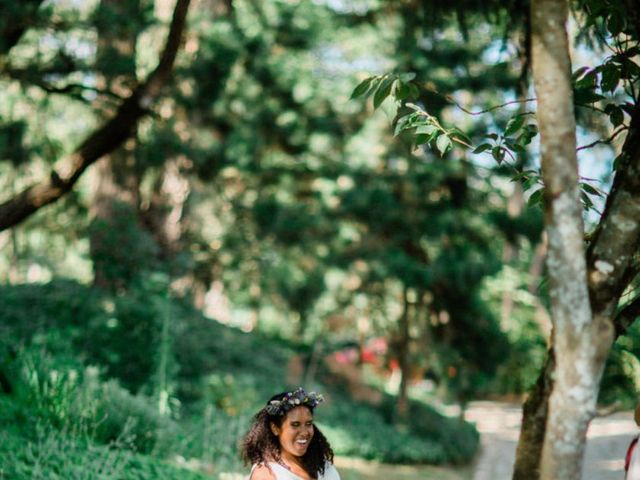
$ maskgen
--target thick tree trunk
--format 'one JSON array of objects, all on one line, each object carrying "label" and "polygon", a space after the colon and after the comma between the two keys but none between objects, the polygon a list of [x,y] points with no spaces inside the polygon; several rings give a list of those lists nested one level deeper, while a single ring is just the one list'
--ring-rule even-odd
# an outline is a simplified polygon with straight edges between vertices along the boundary
[{"label": "thick tree trunk", "polygon": [[58,162],[49,177],[29,187],[22,192],[0,205],[0,231],[16,225],[24,220],[41,208],[56,201],[71,190],[86,168],[105,155],[113,151],[131,136],[140,118],[147,113],[149,108],[159,95],[170,75],[181,42],[190,0],[177,0],[168,37],[158,65],[143,84],[137,87],[132,94],[122,103],[113,117],[94,132],[71,154]]},{"label": "thick tree trunk", "polygon": [[548,414],[548,401],[553,387],[552,374],[555,368],[555,362],[553,354],[553,350],[549,350],[546,361],[534,387],[523,406],[523,419],[516,454],[516,460],[512,480],[534,480],[540,477],[540,462],[545,434],[546,422]]},{"label": "thick tree trunk", "polygon": [[189,167],[179,159],[166,160],[151,197],[149,209],[145,213],[145,220],[148,227],[161,249],[161,253],[167,260],[171,258],[180,250],[183,231],[182,220],[187,199],[191,191],[190,184],[182,172]]},{"label": "thick tree trunk", "polygon": [[568,5],[566,0],[534,0],[531,5],[533,78],[538,102],[538,121],[541,135],[542,169],[545,188],[545,222],[549,243],[547,263],[553,324],[552,341],[556,363],[553,388],[549,401],[549,409],[540,465],[541,479],[580,479],[587,427],[594,413],[600,379],[606,356],[601,353],[608,350],[610,343],[602,342],[592,327],[592,316],[587,286],[587,273],[583,242],[584,236],[577,167],[574,108],[572,99],[571,72],[566,28]]},{"label": "thick tree trunk", "polygon": [[[543,172],[547,189],[546,204],[549,239],[549,267],[554,332],[551,357],[526,405],[514,478],[538,479],[535,458],[539,451],[543,414],[548,409],[540,469],[540,478],[579,478],[587,426],[594,413],[599,381],[613,338],[612,319],[622,291],[638,273],[630,260],[640,245],[640,157],[639,140],[640,112],[636,105],[612,189],[600,223],[590,245],[585,265],[571,259],[570,251],[580,252],[582,247],[581,226],[575,221],[580,215],[574,211],[576,203],[575,138],[569,79],[569,63],[564,26],[567,8],[564,1],[542,0],[532,4],[533,30],[534,75],[539,103],[539,119],[543,149]],[[636,299],[616,317],[617,334],[622,332],[640,310]],[[552,374],[555,379],[553,391],[549,397]],[[555,373],[551,367],[554,354],[557,365]],[[588,304],[585,308],[585,285],[588,289]],[[572,221],[556,221],[563,217]]]},{"label": "thick tree trunk", "polygon": [[[95,285],[106,290],[114,290],[119,282],[109,274],[109,265],[113,259],[113,250],[120,248],[111,242],[105,240],[104,230],[116,228],[119,211],[115,204],[127,205],[132,211],[137,212],[139,204],[139,180],[135,172],[135,127],[131,139],[118,148],[96,165],[97,173],[91,208],[92,226],[90,237],[90,248],[93,264]],[[101,88],[115,93],[123,97],[131,95],[131,88],[137,83],[135,67],[136,45],[139,33],[137,23],[129,21],[139,10],[139,1],[123,2],[119,0],[101,0],[98,18],[98,69],[103,73],[99,80]],[[127,69],[120,67],[117,73],[112,73],[110,67],[114,62],[120,65],[127,65]],[[108,112],[109,104],[98,106],[107,118],[113,112]]]}]

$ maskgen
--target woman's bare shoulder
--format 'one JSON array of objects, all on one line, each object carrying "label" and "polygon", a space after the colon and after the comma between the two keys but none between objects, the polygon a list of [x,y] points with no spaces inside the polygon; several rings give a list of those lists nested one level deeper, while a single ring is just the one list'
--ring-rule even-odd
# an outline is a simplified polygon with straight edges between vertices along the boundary
[{"label": "woman's bare shoulder", "polygon": [[271,469],[266,465],[257,465],[253,470],[249,479],[250,480],[276,480],[275,476]]}]

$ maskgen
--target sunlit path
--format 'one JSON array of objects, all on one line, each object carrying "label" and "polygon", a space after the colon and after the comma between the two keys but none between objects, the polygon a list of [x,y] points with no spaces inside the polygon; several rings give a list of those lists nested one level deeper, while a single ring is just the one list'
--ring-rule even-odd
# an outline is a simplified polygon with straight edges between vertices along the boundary
[{"label": "sunlit path", "polygon": [[[494,402],[472,402],[465,415],[466,419],[475,423],[481,434],[481,450],[475,465],[473,480],[499,480],[511,478],[522,411],[518,405]],[[623,478],[623,461],[627,446],[638,430],[633,420],[631,412],[622,412],[601,418],[596,418],[589,428],[583,480],[618,480]]]}]

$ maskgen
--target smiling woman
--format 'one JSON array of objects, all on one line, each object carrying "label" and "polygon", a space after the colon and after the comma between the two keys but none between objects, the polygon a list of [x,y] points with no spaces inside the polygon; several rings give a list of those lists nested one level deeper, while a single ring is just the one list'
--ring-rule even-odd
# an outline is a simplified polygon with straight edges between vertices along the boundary
[{"label": "smiling woman", "polygon": [[253,425],[245,437],[242,446],[242,455],[246,462],[253,466],[248,480],[341,480],[339,475],[333,464],[333,452],[327,440],[319,429],[313,424],[313,412],[316,406],[323,401],[322,396],[313,392],[307,393],[301,387],[294,391],[281,393],[272,397],[256,415]]}]

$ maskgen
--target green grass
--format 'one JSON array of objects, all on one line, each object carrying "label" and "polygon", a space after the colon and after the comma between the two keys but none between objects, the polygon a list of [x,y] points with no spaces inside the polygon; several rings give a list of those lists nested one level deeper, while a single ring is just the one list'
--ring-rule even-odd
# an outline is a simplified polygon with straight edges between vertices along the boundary
[{"label": "green grass", "polygon": [[[155,297],[153,306],[145,309],[145,291],[114,298],[73,282],[58,282],[47,285],[10,287],[0,285],[0,334],[0,368],[10,376],[16,390],[11,396],[0,394],[0,464],[4,478],[76,478],[179,479],[223,478],[222,472],[247,472],[239,459],[237,444],[249,426],[252,416],[274,392],[297,386],[288,375],[288,366],[295,357],[305,362],[307,347],[253,333],[244,333],[203,317],[185,301]],[[329,439],[336,454],[388,463],[444,465],[469,463],[478,447],[478,432],[469,424],[442,416],[430,406],[415,402],[411,408],[411,420],[405,428],[393,424],[393,398],[387,396],[380,406],[360,403],[343,394],[340,385],[320,371],[313,385],[305,385],[324,392],[329,400],[315,412],[317,421]],[[157,316],[171,314],[170,354],[166,369],[170,411],[168,415],[158,414],[157,372],[149,366],[158,353],[153,329],[161,326]],[[176,457],[186,459],[182,463],[207,472],[208,478],[175,464]],[[121,321],[138,326],[140,330],[123,331]],[[147,358],[143,370],[136,370],[138,356]],[[17,358],[5,354],[11,345]],[[354,471],[346,480],[361,474]]]},{"label": "green grass", "polygon": [[81,432],[60,430],[39,422],[33,432],[14,428],[4,429],[0,432],[0,479],[25,480],[205,480],[211,477],[176,466],[154,457],[135,453],[127,449],[120,448],[116,445],[102,445],[91,441]]},{"label": "green grass", "polygon": [[378,480],[382,479],[397,480],[471,480],[472,476],[472,471],[470,467],[441,467],[421,465],[417,466],[409,465],[389,465],[355,458],[343,457],[337,457],[335,462],[341,476],[342,480]]}]

